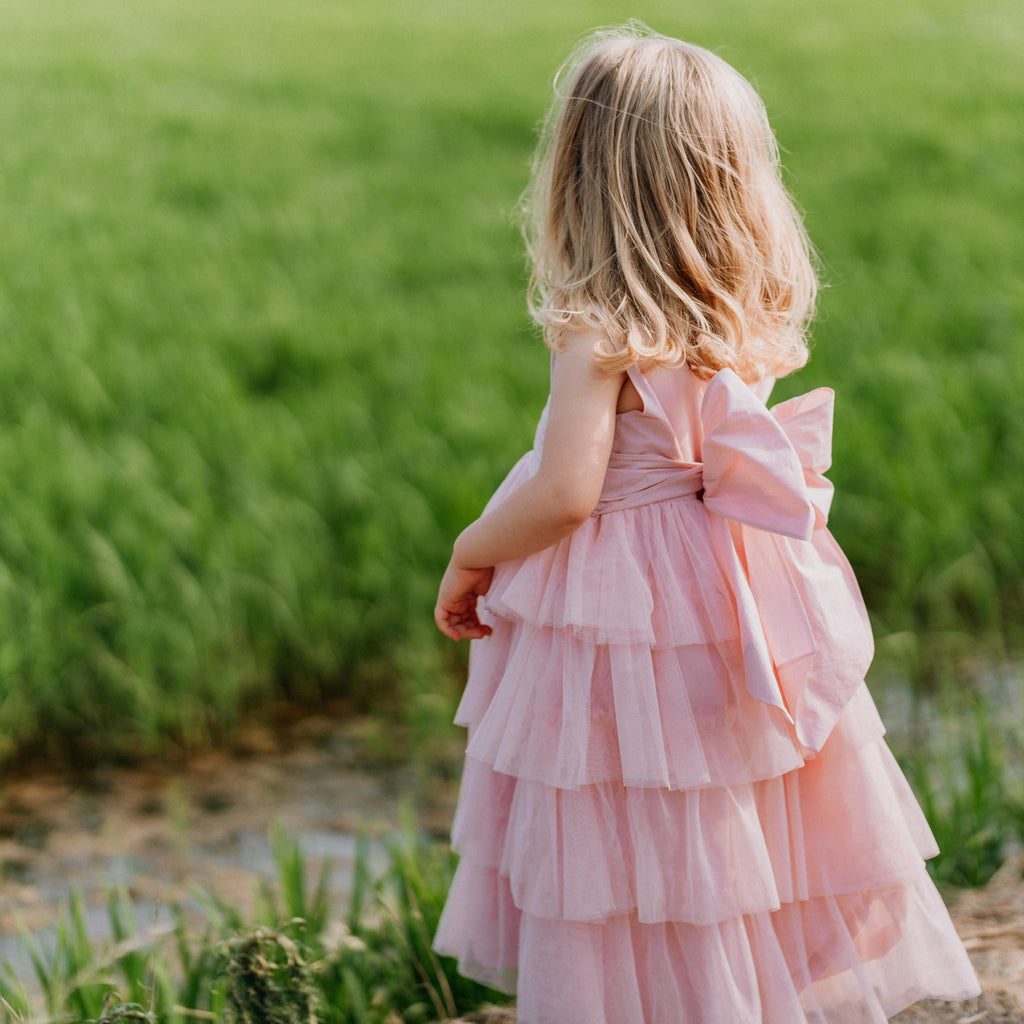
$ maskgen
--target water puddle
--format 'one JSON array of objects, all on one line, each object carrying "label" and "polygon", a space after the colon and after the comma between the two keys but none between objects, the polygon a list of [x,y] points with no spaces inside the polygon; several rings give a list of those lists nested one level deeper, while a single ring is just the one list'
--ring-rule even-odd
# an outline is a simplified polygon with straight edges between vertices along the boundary
[{"label": "water puddle", "polygon": [[128,891],[140,932],[168,925],[171,904],[195,905],[197,887],[245,911],[260,880],[275,875],[270,829],[274,825],[301,844],[314,877],[323,861],[331,862],[331,888],[339,908],[350,886],[358,834],[382,836],[398,829],[402,803],[412,803],[420,826],[443,835],[450,824],[456,788],[450,771],[430,779],[415,777],[408,770],[367,762],[361,739],[362,722],[324,717],[306,718],[282,737],[258,732],[249,737],[247,757],[208,752],[179,767],[106,768],[78,777],[44,771],[7,779],[0,794],[0,962],[8,961],[24,979],[31,973],[18,931],[29,930],[44,950],[53,945],[59,907],[75,890],[82,896],[89,932],[97,939],[110,936],[106,900],[111,885]]}]

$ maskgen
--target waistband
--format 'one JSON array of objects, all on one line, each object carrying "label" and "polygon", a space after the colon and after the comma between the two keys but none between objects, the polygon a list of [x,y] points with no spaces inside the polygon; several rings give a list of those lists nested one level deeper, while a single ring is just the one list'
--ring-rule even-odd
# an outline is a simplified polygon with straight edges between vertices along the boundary
[{"label": "waistband", "polygon": [[591,516],[598,517],[609,513],[661,502],[686,498],[700,498],[704,485],[702,464],[686,463],[645,455],[630,456],[613,453],[607,471],[601,497]]}]

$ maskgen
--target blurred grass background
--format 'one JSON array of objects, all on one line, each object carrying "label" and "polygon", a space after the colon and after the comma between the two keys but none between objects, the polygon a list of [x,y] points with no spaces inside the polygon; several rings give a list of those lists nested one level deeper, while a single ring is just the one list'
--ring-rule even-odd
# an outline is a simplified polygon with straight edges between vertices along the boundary
[{"label": "blurred grass background", "polygon": [[567,0],[559,5],[367,0],[147,0],[3,0],[0,28],[0,759],[31,751],[92,756],[210,742],[269,697],[311,702],[332,694],[394,713],[424,732],[449,715],[464,655],[434,634],[429,611],[450,542],[529,443],[546,388],[546,356],[525,318],[522,247],[511,221],[554,70],[583,30],[630,17],[715,49],[759,85],[784,150],[789,180],[822,256],[827,283],[810,367],[777,387],[777,399],[827,383],[838,389],[832,526],[860,576],[884,656],[920,680],[1019,652],[1024,616],[1024,198],[1018,177],[1024,162],[1024,9],[1017,0],[868,0],[854,7],[795,0],[693,4]]}]

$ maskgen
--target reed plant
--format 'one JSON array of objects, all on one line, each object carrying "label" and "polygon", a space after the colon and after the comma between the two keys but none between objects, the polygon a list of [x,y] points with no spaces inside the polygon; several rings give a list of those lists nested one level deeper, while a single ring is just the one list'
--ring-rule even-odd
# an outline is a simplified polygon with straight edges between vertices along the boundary
[{"label": "reed plant", "polygon": [[[0,608],[0,759],[28,751],[91,758],[211,742],[271,697],[313,702],[328,694],[418,717],[440,690],[449,708],[465,656],[430,633],[430,606],[449,543],[528,444],[546,389],[547,356],[523,315],[525,274],[511,211],[521,188],[552,71],[583,29],[623,18],[614,0],[526,1],[498,12],[485,5],[257,0],[155,0],[141,9],[120,0],[11,0],[0,6]],[[629,11],[657,28],[716,48],[760,85],[786,152],[787,173],[821,254],[826,281],[812,361],[778,396],[827,382],[838,389],[833,528],[858,569],[879,635],[913,631],[939,664],[957,656],[950,635],[997,653],[1021,640],[1024,480],[1021,243],[1019,46],[1024,10],[1017,1],[916,0],[907,6],[868,0],[847,11],[803,0],[756,6],[734,0],[699,7],[640,0]]]},{"label": "reed plant", "polygon": [[944,696],[936,702],[941,709],[923,708],[925,726],[912,741],[902,740],[897,746],[902,762],[939,845],[941,855],[928,863],[935,880],[956,887],[984,886],[1010,855],[1024,847],[1024,748],[1019,717],[1012,707],[994,705],[989,699]]},{"label": "reed plant", "polygon": [[173,907],[172,923],[162,928],[136,928],[128,894],[112,890],[107,908],[110,937],[102,941],[90,934],[83,902],[75,895],[62,910],[51,949],[44,952],[36,937],[22,936],[35,977],[18,979],[9,964],[0,965],[0,1019],[7,1024],[54,1024],[58,1022],[130,1020],[145,1014],[148,1024],[190,1024],[204,1020],[260,1024],[429,1024],[475,1008],[498,995],[455,974],[453,962],[438,957],[429,947],[455,863],[451,852],[409,829],[374,853],[366,840],[359,845],[348,912],[332,906],[326,882],[328,867],[322,868],[316,884],[307,884],[307,864],[297,844],[278,831],[274,837],[276,879],[261,887],[249,918],[211,893],[200,893],[189,907]]}]

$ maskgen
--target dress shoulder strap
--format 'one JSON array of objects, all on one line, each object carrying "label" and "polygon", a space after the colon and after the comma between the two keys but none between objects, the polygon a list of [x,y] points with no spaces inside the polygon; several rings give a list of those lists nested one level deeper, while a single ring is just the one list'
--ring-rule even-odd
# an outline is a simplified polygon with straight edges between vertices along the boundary
[{"label": "dress shoulder strap", "polygon": [[669,420],[662,403],[655,389],[645,373],[634,363],[627,368],[627,375],[643,401],[643,413],[648,416],[659,419],[667,423]]}]

